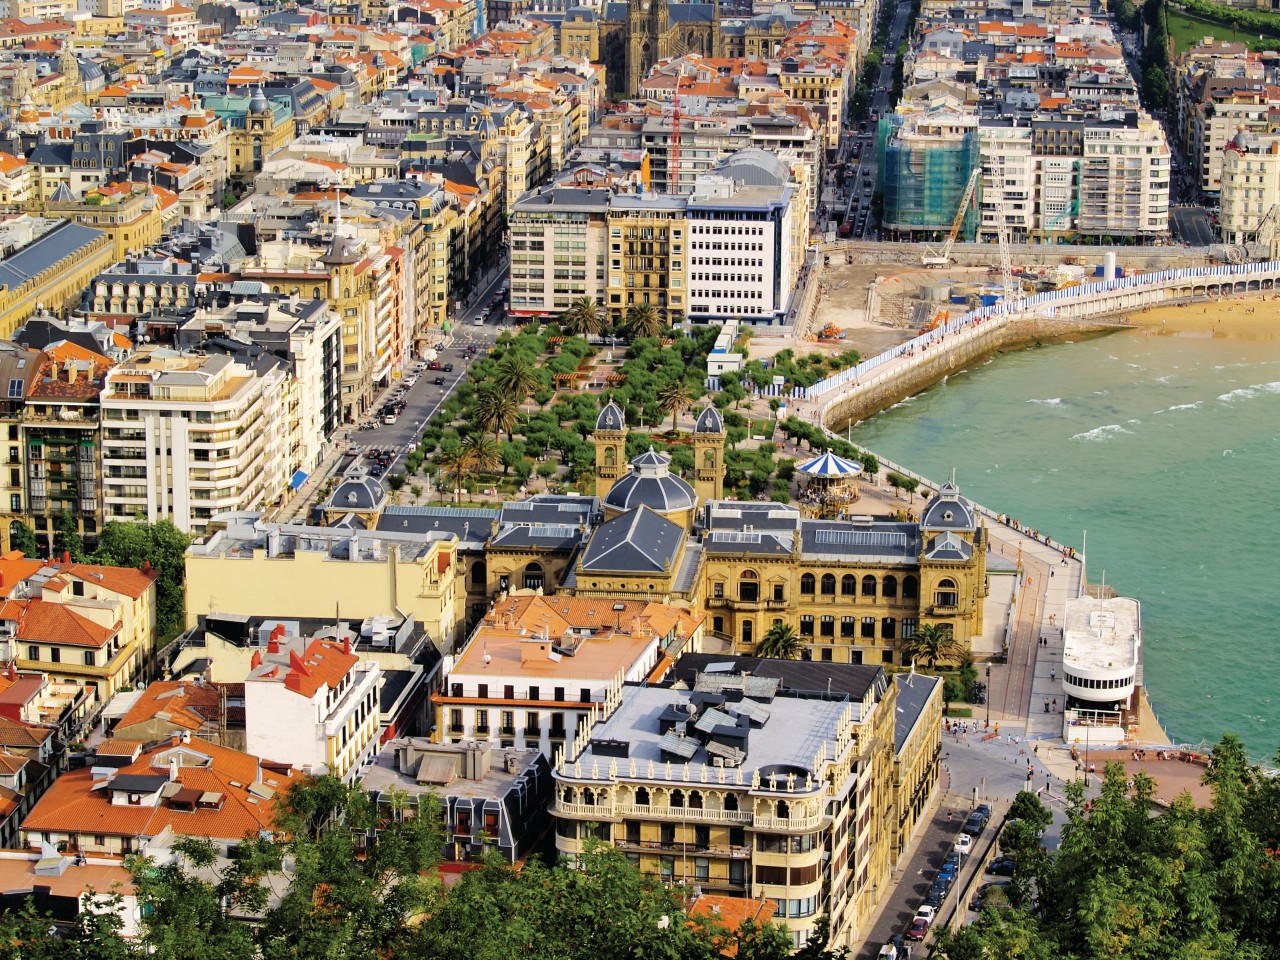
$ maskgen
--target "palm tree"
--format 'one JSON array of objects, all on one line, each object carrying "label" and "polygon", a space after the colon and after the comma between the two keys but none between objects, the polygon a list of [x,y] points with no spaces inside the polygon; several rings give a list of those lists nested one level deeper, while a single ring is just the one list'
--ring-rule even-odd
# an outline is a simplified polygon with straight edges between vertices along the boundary
[{"label": "palm tree", "polygon": [[589,296],[584,296],[574,301],[561,320],[561,326],[568,335],[589,337],[600,334],[604,328],[605,323],[604,316],[599,304]]},{"label": "palm tree", "polygon": [[491,380],[496,387],[517,397],[520,403],[542,385],[534,366],[528,359],[514,355],[507,355],[499,364]]},{"label": "palm tree", "polygon": [[657,396],[657,401],[660,409],[664,412],[672,414],[672,427],[673,433],[677,428],[677,421],[679,414],[690,407],[693,402],[693,395],[683,380],[674,380],[661,387]]},{"label": "palm tree", "polygon": [[496,436],[503,432],[507,433],[510,441],[515,426],[519,420],[519,403],[514,395],[501,389],[495,383],[486,383],[475,395],[472,411],[473,422],[483,432],[491,432]]},{"label": "palm tree", "polygon": [[656,337],[662,332],[664,325],[662,316],[654,305],[647,303],[641,303],[630,306],[627,311],[624,325],[631,338]]},{"label": "palm tree", "polygon": [[756,654],[761,657],[793,660],[797,659],[804,646],[803,642],[791,626],[783,623],[774,623],[760,641]]},{"label": "palm tree", "polygon": [[497,444],[493,439],[482,433],[472,433],[466,439],[463,445],[463,449],[469,458],[469,468],[478,473],[495,473],[502,464],[501,458]]},{"label": "palm tree", "polygon": [[902,649],[905,657],[913,662],[918,660],[926,662],[930,669],[934,669],[939,660],[957,659],[963,655],[964,650],[954,638],[951,626],[939,624],[926,624],[919,627],[913,636],[904,641]]},{"label": "palm tree", "polygon": [[447,477],[451,479],[455,495],[455,502],[459,501],[464,478],[471,467],[471,456],[468,450],[460,444],[455,444],[446,448],[442,448],[436,457],[436,461],[441,482],[441,490],[445,489],[443,480]]}]

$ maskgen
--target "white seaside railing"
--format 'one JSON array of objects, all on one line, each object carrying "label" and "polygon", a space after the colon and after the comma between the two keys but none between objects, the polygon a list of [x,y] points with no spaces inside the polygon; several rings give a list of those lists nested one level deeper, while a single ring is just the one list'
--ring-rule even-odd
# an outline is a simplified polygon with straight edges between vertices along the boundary
[{"label": "white seaside railing", "polygon": [[1088,300],[1098,295],[1126,291],[1135,293],[1202,280],[1208,283],[1260,274],[1280,272],[1280,260],[1245,264],[1187,268],[1116,278],[1043,293],[970,311],[947,323],[831,376],[809,387],[793,390],[793,396],[810,401],[851,382],[867,387],[889,378],[878,375],[863,383],[863,378],[879,367],[906,354],[914,354],[913,360],[923,363],[927,349],[947,337],[975,335],[977,328],[989,329],[992,323],[1001,324],[1023,314],[1046,312],[1053,315],[1059,307]]}]

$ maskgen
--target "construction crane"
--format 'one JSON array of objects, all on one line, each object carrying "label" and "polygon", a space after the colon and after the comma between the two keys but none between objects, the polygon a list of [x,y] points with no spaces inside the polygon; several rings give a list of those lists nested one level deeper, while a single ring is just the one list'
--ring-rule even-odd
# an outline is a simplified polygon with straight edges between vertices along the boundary
[{"label": "construction crane", "polygon": [[1019,289],[1015,284],[1013,277],[1010,244],[1005,216],[1003,197],[997,196],[994,206],[997,219],[997,231],[1000,259],[1000,270],[1003,301],[1008,304],[1018,297]]},{"label": "construction crane", "polygon": [[976,168],[971,175],[952,223],[949,234],[940,251],[933,247],[926,245],[922,260],[923,266],[947,266],[951,259],[951,253],[969,206],[973,200],[977,184],[981,174],[981,168]]},{"label": "construction crane", "polygon": [[1263,261],[1272,259],[1273,249],[1277,223],[1277,209],[1279,205],[1273,204],[1263,217],[1254,233],[1254,237],[1251,243],[1246,244],[1246,250],[1249,259]]}]

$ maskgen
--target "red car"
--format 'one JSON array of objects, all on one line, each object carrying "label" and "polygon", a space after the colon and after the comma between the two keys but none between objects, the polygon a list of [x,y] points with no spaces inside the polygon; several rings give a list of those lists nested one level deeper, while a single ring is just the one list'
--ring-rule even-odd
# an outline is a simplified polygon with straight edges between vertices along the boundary
[{"label": "red car", "polygon": [[925,937],[929,928],[929,921],[921,917],[916,917],[912,922],[905,935],[907,940],[918,941],[922,941]]},{"label": "red car", "polygon": [[441,369],[442,364],[438,361],[431,361],[428,365],[428,370],[436,371]]}]

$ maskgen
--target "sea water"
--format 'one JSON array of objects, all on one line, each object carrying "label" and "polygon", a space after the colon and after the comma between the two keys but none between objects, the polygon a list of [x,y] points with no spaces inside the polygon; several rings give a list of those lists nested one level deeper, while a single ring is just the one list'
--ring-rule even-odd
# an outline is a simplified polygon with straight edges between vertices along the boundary
[{"label": "sea water", "polygon": [[1175,742],[1215,741],[1224,731],[1239,733],[1252,757],[1273,758],[1280,743],[1280,415],[1280,341],[1199,336],[1163,336],[1128,331],[1078,342],[1038,347],[993,358],[853,428],[853,441],[937,481],[954,468],[962,493],[1057,540],[1080,548],[1087,530],[1087,576],[1142,602],[1145,684],[1160,720]]}]

